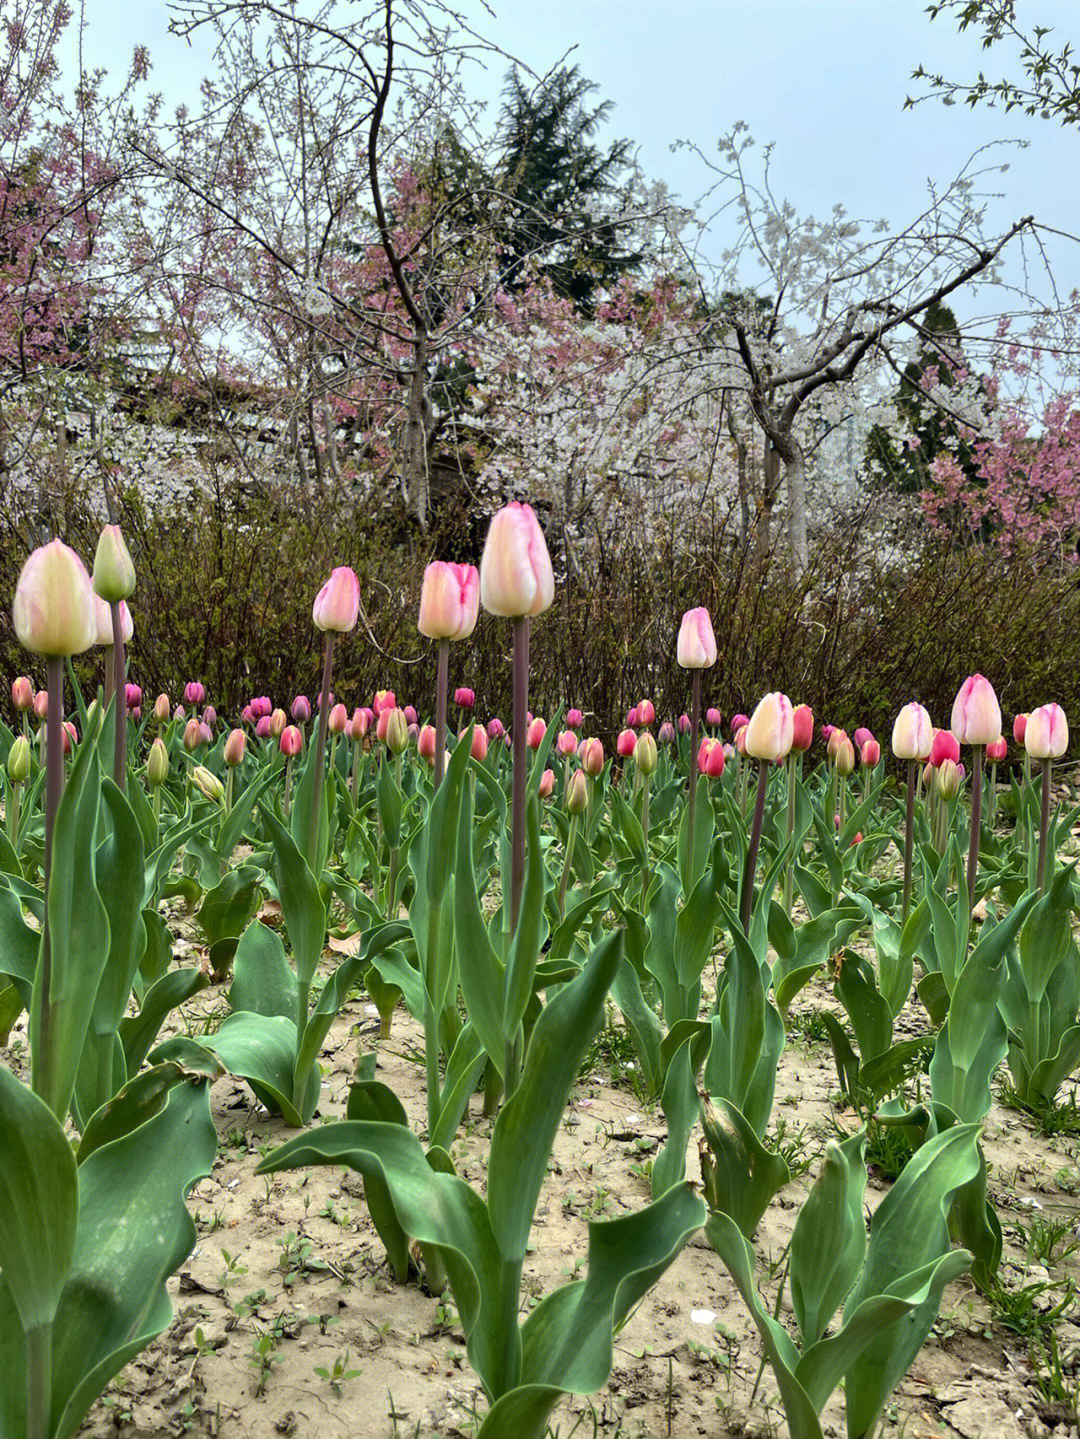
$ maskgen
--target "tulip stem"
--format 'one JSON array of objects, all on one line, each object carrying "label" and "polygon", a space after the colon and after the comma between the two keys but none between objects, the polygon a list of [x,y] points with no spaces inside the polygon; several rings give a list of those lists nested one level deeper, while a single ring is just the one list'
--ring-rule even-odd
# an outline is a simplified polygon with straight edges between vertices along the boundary
[{"label": "tulip stem", "polygon": [[446,721],[449,643],[449,639],[439,639],[437,649],[436,704],[435,715],[435,749],[433,783],[434,791],[437,792],[443,779],[446,741]]},{"label": "tulip stem", "polygon": [[[797,754],[793,750],[787,757],[787,806],[786,839],[790,844],[794,834],[795,824],[795,811],[797,776]],[[785,912],[790,920],[793,903],[793,885],[794,853],[789,856],[785,870],[783,902]]]},{"label": "tulip stem", "polygon": [[650,780],[649,774],[644,774],[642,778],[643,789],[642,802],[641,824],[643,836],[643,857],[641,881],[641,902],[642,912],[646,912],[646,904],[650,878],[648,845],[649,829]]},{"label": "tulip stem", "polygon": [[[33,1090],[55,1109],[55,1096],[42,1090],[54,1087],[51,1034],[54,1006],[51,984],[51,951],[48,903],[55,821],[64,785],[63,734],[63,696],[64,674],[62,657],[49,655],[46,659],[48,702],[46,726],[46,804],[45,808],[44,909],[41,962],[40,1000],[40,1006],[35,1005],[31,1015],[32,1036],[31,1057]],[[28,1379],[32,1360],[28,1354]],[[57,1114],[62,1123],[65,1115]]]},{"label": "tulip stem", "polygon": [[1040,831],[1036,886],[1041,894],[1045,891],[1047,872],[1047,860],[1049,833],[1052,759],[1046,758],[1041,761],[1042,775]]},{"label": "tulip stem", "polygon": [[313,778],[308,860],[313,871],[315,870],[319,831],[320,811],[323,788],[323,771],[329,715],[329,702],[335,632],[329,629],[326,633],[319,717]]},{"label": "tulip stem", "polygon": [[968,856],[967,877],[969,907],[974,909],[981,821],[983,746],[976,744],[973,748],[972,792],[971,809],[971,827]]},{"label": "tulip stem", "polygon": [[[525,873],[525,815],[527,768],[526,741],[526,722],[528,687],[530,621],[528,616],[520,616],[513,619],[513,698],[512,731],[513,763],[512,794],[510,934],[516,929],[520,909]],[[508,1094],[512,1085],[511,1075],[505,1075]]]},{"label": "tulip stem", "polygon": [[25,1342],[27,1398],[26,1431],[27,1439],[45,1439],[50,1432],[49,1421],[52,1404],[52,1377],[53,1323],[36,1325],[27,1332]]},{"label": "tulip stem", "polygon": [[21,785],[13,782],[10,786],[7,818],[9,839],[14,850],[17,845],[19,826],[21,790]]},{"label": "tulip stem", "polygon": [[103,704],[106,709],[113,696],[115,685],[114,656],[115,645],[110,642],[105,648],[103,675]]},{"label": "tulip stem", "polygon": [[912,881],[912,863],[916,766],[914,760],[908,759],[907,765],[903,890],[901,925],[905,922],[909,911]]},{"label": "tulip stem", "polygon": [[114,727],[114,782],[123,794],[125,788],[127,748],[127,701],[125,681],[125,662],[120,603],[111,601],[110,606],[113,640],[111,648],[113,669],[113,690],[115,702]]},{"label": "tulip stem", "polygon": [[688,851],[687,874],[692,888],[694,873],[694,854],[695,844],[697,783],[698,779],[697,756],[698,736],[700,724],[701,680],[701,669],[693,669],[692,675],[691,718],[689,760],[688,829]]},{"label": "tulip stem", "polygon": [[745,934],[749,937],[750,927],[753,906],[754,882],[762,827],[768,780],[768,762],[762,759],[759,763],[759,770],[754,812],[743,880],[740,910],[740,921]]},{"label": "tulip stem", "polygon": [[574,813],[570,817],[569,831],[565,850],[564,861],[558,896],[558,906],[560,918],[565,916],[565,902],[572,862],[578,822],[578,814]]}]

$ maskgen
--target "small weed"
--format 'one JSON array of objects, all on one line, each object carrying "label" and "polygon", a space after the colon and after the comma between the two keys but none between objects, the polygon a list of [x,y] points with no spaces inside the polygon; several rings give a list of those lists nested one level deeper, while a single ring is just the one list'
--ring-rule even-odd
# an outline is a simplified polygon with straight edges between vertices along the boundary
[{"label": "small weed", "polygon": [[1052,1219],[1034,1215],[1030,1228],[1026,1230],[1028,1263],[1038,1263],[1048,1266],[1060,1264],[1080,1250],[1080,1241],[1073,1218]]},{"label": "small weed", "polygon": [[1044,1106],[1034,1106],[1021,1100],[1013,1086],[1005,1079],[998,1085],[998,1096],[1003,1106],[1024,1113],[1033,1123],[1039,1133],[1047,1137],[1063,1136],[1072,1137],[1080,1136],[1080,1108],[1077,1104],[1075,1089],[1070,1092],[1068,1099],[1058,1105]]},{"label": "small weed", "polygon": [[273,1331],[256,1335],[253,1341],[252,1353],[249,1357],[249,1362],[256,1374],[256,1396],[262,1396],[265,1392],[267,1384],[274,1367],[283,1357],[275,1352],[278,1342],[278,1335]]},{"label": "small weed", "polygon": [[231,1255],[227,1249],[223,1248],[220,1251],[225,1264],[225,1268],[220,1281],[223,1288],[236,1281],[248,1272],[246,1267],[239,1262],[239,1256]]},{"label": "small weed", "polygon": [[[1075,1290],[1071,1280],[1061,1284],[1042,1282],[1028,1283],[1015,1290],[1009,1289],[998,1279],[986,1291],[994,1322],[1023,1338],[1030,1338],[1051,1330],[1054,1324],[1074,1307]],[[1062,1294],[1057,1303],[1040,1303],[1045,1295]]]},{"label": "small weed", "polygon": [[349,1368],[349,1351],[346,1347],[335,1359],[331,1367],[316,1366],[314,1372],[320,1377],[327,1381],[337,1397],[342,1397],[342,1384],[360,1375],[360,1368]]},{"label": "small weed", "polygon": [[312,1242],[305,1236],[290,1231],[285,1237],[276,1241],[281,1251],[278,1266],[281,1273],[284,1287],[289,1288],[300,1278],[315,1272],[325,1272],[329,1267],[326,1262],[312,1257]]},{"label": "small weed", "polygon": [[880,1124],[871,1118],[867,1125],[866,1164],[875,1168],[882,1178],[893,1182],[900,1174],[913,1154],[910,1143],[900,1127]]}]

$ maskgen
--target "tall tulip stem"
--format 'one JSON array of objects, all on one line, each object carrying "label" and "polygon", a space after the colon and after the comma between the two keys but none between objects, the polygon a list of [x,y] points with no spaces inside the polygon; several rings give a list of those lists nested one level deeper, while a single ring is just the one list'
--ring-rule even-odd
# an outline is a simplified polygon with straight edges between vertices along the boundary
[{"label": "tall tulip stem", "polygon": [[[795,811],[798,757],[797,752],[793,750],[786,759],[787,775],[787,802],[786,838],[789,843],[793,838],[795,826]],[[793,853],[789,858],[785,868],[784,883],[784,909],[790,920],[793,901],[793,874],[795,861]]]},{"label": "tall tulip stem", "polygon": [[530,621],[527,615],[513,620],[513,690],[512,735],[513,760],[512,795],[510,933],[516,929],[520,909],[525,873],[525,815],[527,768],[526,737],[526,719],[528,699],[528,684]]},{"label": "tall tulip stem", "polygon": [[[55,823],[64,785],[63,736],[63,695],[64,673],[62,657],[49,655],[46,660],[48,703],[46,726],[46,794],[45,817],[44,893],[45,901],[41,958],[40,1005],[32,1014],[32,1088],[54,1108],[53,1096],[41,1088],[49,1089],[53,1078],[51,1057],[54,1002],[51,986],[51,948],[48,905]],[[65,1115],[57,1114],[61,1122]]]},{"label": "tall tulip stem", "polygon": [[758,780],[754,811],[742,887],[740,911],[740,922],[745,934],[749,936],[751,918],[753,906],[754,884],[768,782],[769,763],[762,759],[759,763]]},{"label": "tall tulip stem", "polygon": [[435,713],[435,747],[433,780],[434,790],[437,792],[441,784],[444,772],[446,733],[446,721],[449,643],[449,639],[439,639],[437,650],[436,704]]},{"label": "tall tulip stem", "polygon": [[974,908],[981,821],[983,746],[976,743],[973,748],[971,823],[967,870],[967,883],[970,908]]},{"label": "tall tulip stem", "polygon": [[1048,758],[1041,761],[1042,776],[1040,832],[1037,868],[1037,887],[1040,893],[1044,892],[1046,881],[1049,832],[1052,760]]},{"label": "tall tulip stem", "polygon": [[113,775],[115,783],[122,793],[125,788],[127,749],[127,698],[125,680],[125,661],[120,602],[111,602],[110,607],[113,641],[112,648],[113,690],[115,701],[114,728],[114,756]]},{"label": "tall tulip stem", "polygon": [[687,872],[692,878],[694,871],[695,823],[698,774],[697,763],[698,736],[700,727],[701,682],[701,670],[696,668],[692,672],[691,725],[690,730],[688,816],[688,861]]},{"label": "tall tulip stem", "polygon": [[912,867],[916,762],[909,758],[907,765],[903,887],[903,897],[901,923],[905,922],[909,911],[912,883]]},{"label": "tall tulip stem", "polygon": [[325,638],[325,645],[319,716],[313,778],[308,858],[313,872],[315,868],[318,843],[320,811],[323,788],[323,772],[328,728],[332,666],[335,632],[328,629]]}]

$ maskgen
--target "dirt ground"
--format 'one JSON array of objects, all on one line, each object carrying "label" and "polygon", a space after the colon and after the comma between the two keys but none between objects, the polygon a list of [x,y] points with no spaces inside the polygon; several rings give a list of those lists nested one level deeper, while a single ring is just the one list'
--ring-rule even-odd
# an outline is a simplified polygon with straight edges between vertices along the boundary
[{"label": "dirt ground", "polygon": [[[359,1175],[325,1168],[261,1178],[254,1173],[262,1153],[289,1136],[281,1121],[266,1115],[242,1081],[219,1080],[211,1098],[221,1146],[212,1175],[198,1185],[189,1201],[198,1229],[197,1247],[169,1286],[177,1313],[168,1331],[123,1372],[92,1411],[83,1432],[95,1436],[217,1435],[251,1439],[293,1434],[302,1439],[377,1439],[474,1434],[485,1408],[453,1310],[413,1285],[396,1284],[365,1208]],[[1077,1434],[1066,1406],[1040,1392],[1022,1333],[1024,1314],[1066,1305],[1054,1326],[1065,1386],[1075,1390],[1080,1363],[1080,1309],[1072,1304],[1072,1281],[1080,1264],[1080,1169],[1075,1135],[1042,1136],[1025,1116],[995,1103],[984,1132],[991,1191],[1005,1230],[1004,1284],[1018,1302],[1008,1328],[966,1280],[948,1289],[935,1329],[883,1417],[883,1434],[984,1439]],[[787,1432],[769,1371],[759,1376],[760,1344],[736,1291],[702,1235],[676,1261],[617,1336],[613,1372],[605,1390],[590,1400],[566,1398],[552,1417],[551,1435],[634,1439],[711,1435],[780,1436]],[[665,1134],[661,1111],[645,1102],[626,1037],[616,1023],[603,1032],[566,1110],[538,1211],[523,1286],[523,1309],[566,1280],[585,1253],[587,1219],[636,1210],[649,1201],[646,1166]],[[779,1071],[773,1118],[795,1160],[810,1166],[769,1208],[754,1239],[763,1294],[775,1301],[767,1265],[781,1255],[826,1140],[859,1122],[841,1102],[830,1047],[814,1037],[813,1013],[837,1003],[821,980],[801,994]],[[350,999],[326,1040],[320,1116],[342,1116],[358,1053],[377,1049],[379,1075],[400,1096],[418,1132],[424,1117],[422,1031],[400,1006],[389,1039],[379,1040],[375,1008],[361,994]],[[453,1151],[459,1174],[482,1190],[490,1129],[476,1094]],[[1060,1233],[1049,1269],[1029,1253],[1029,1233],[1056,1224]],[[226,1009],[222,990],[209,989],[186,1008],[189,1024]],[[839,1393],[822,1416],[826,1435],[845,1434]],[[19,1066],[26,1034],[19,1026],[5,1060]],[[872,1168],[867,1200],[872,1208],[888,1186]],[[925,1017],[902,1015],[897,1031],[926,1032]],[[688,1152],[689,1177],[699,1177],[695,1137]],[[190,961],[192,945],[180,938],[177,955]],[[786,1292],[779,1313],[791,1314]]]}]

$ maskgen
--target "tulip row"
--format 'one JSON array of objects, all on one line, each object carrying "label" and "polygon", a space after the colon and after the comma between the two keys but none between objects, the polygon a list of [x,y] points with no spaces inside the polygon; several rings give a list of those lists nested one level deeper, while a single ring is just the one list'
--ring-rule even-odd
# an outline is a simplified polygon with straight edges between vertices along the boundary
[{"label": "tulip row", "polygon": [[[1071,925],[1078,903],[1072,868],[1055,863],[1071,816],[1052,816],[1052,762],[1066,752],[1067,726],[1057,705],[1020,718],[1013,732],[1041,772],[1014,782],[1000,810],[1016,823],[984,823],[983,753],[1000,762],[1002,716],[991,686],[978,674],[959,690],[948,731],[935,732],[923,707],[902,708],[892,731],[907,785],[898,796],[875,737],[824,727],[826,762],[804,770],[815,717],[779,692],[731,721],[730,740],[702,731],[701,680],[718,650],[707,612],[690,610],[679,629],[679,665],[690,672],[690,711],[677,722],[657,725],[656,706],[641,700],[608,758],[578,709],[548,724],[528,712],[528,652],[531,621],[552,604],[554,578],[542,532],[528,505],[494,516],[480,567],[433,563],[420,598],[419,630],[435,643],[435,684],[429,723],[381,691],[351,715],[331,690],[336,647],[359,621],[359,580],[342,566],[317,594],[312,619],[323,636],[322,684],[315,703],[254,698],[226,731],[197,680],[183,694],[183,707],[160,695],[145,721],[140,690],[127,680],[121,610],[136,580],[119,531],[107,527],[92,578],[59,540],[26,562],[13,607],[25,647],[46,659],[47,689],[41,702],[21,677],[11,689],[23,732],[4,731],[6,843],[0,846],[0,1031],[30,1011],[31,1085],[0,1068],[0,1184],[20,1222],[0,1228],[4,1350],[22,1377],[0,1401],[0,1433],[71,1434],[103,1383],[169,1321],[163,1282],[194,1242],[182,1198],[214,1154],[208,1088],[226,1070],[300,1133],[261,1166],[266,1170],[346,1162],[361,1173],[374,1223],[398,1279],[453,1290],[472,1362],[491,1404],[481,1433],[538,1437],[564,1391],[590,1393],[607,1380],[612,1336],[630,1309],[702,1224],[760,1328],[793,1433],[817,1437],[823,1403],[843,1379],[851,1433],[867,1433],[931,1325],[945,1282],[969,1268],[988,1284],[1001,1257],[978,1128],[990,1104],[990,1078],[1007,1061],[1020,1103],[1048,1107],[1080,1057],[1080,989]],[[669,1134],[652,1167],[652,1200],[638,1214],[590,1227],[590,1265],[518,1327],[522,1260],[552,1141],[591,1036],[610,996],[621,1015]],[[770,1126],[776,1074],[794,998],[828,974],[839,1010],[825,1014],[840,1083],[865,1123],[862,1133],[827,1151],[792,1241],[792,1284],[802,1353],[777,1333],[754,1285],[749,1240],[771,1199],[791,1181]],[[424,1029],[426,1138],[414,1136],[398,1097],[377,1077],[377,1054],[362,1056],[345,1119],[307,1134],[321,1084],[317,1057],[341,1007],[362,982],[388,1030],[401,1004]],[[472,691],[456,689],[463,725],[448,734],[450,643],[467,637],[481,605],[513,623],[513,713],[509,729],[470,722]],[[111,1326],[90,1337],[79,1297],[96,1278],[94,1244],[113,1221],[116,1193],[135,1193],[137,1215],[123,1261],[117,1260]],[[64,757],[63,660],[96,641],[95,596],[110,608],[112,651],[98,698],[75,697],[82,736]],[[866,1243],[860,1200],[865,1185],[865,1127],[891,1123],[906,1136],[912,1156]],[[493,1120],[487,1191],[482,1198],[454,1174],[449,1148],[478,1086]],[[161,901],[181,894],[202,928],[208,970],[175,968]],[[227,984],[230,1014],[212,1033],[171,1034],[170,1013],[209,983]],[[359,949],[326,972],[325,941],[332,920],[360,933]],[[894,1041],[893,1025],[915,990],[931,1030],[921,1039]],[[687,1147],[703,1112],[703,1177],[709,1214],[686,1177]],[[912,1058],[930,1051],[930,1104],[909,1093]],[[289,948],[255,916],[265,896],[280,903]],[[166,1159],[179,1124],[200,1142]],[[988,906],[981,939],[972,944],[977,901]],[[29,714],[44,721],[41,747],[30,743]],[[843,1326],[833,1339],[824,1332],[845,1299]],[[972,749],[971,776],[961,773],[960,745]],[[704,730],[722,729],[719,711],[709,709]]]}]

